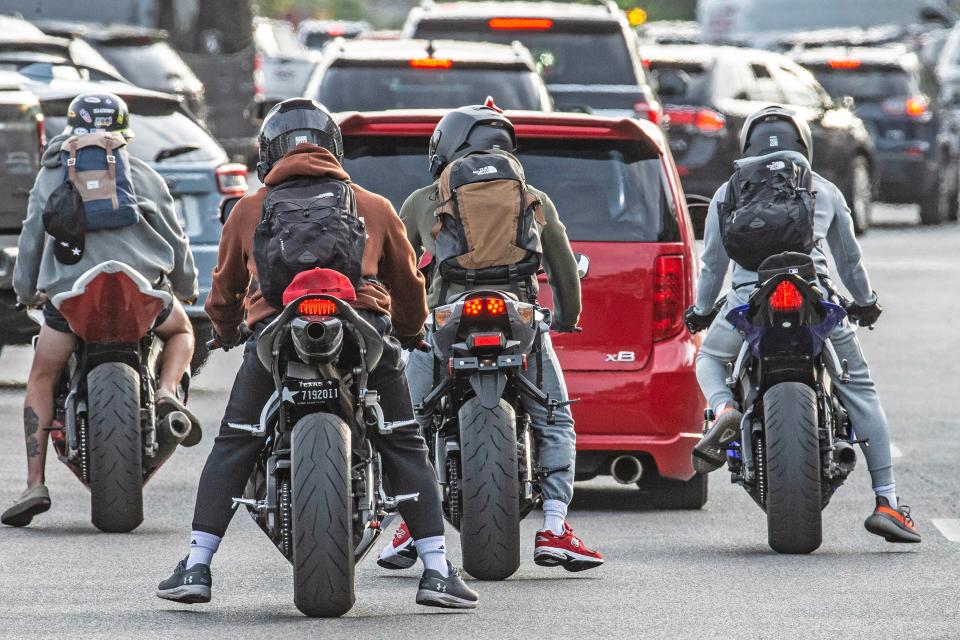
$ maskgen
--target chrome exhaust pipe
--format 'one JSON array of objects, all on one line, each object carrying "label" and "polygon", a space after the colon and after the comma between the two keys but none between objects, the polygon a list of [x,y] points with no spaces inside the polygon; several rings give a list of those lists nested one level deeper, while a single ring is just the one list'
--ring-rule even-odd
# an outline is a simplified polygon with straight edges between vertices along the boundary
[{"label": "chrome exhaust pipe", "polygon": [[636,456],[630,455],[620,455],[612,460],[610,467],[610,474],[619,484],[633,484],[641,479],[643,472],[643,467],[641,462]]}]

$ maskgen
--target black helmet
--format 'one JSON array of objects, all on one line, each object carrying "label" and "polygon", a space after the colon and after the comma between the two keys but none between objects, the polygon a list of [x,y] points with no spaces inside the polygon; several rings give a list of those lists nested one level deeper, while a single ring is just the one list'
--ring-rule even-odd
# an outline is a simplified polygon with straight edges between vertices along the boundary
[{"label": "black helmet", "polygon": [[742,156],[757,156],[783,150],[795,151],[804,154],[811,163],[813,148],[811,130],[806,120],[800,117],[791,109],[778,105],[772,105],[756,111],[747,118],[740,132],[740,150]]},{"label": "black helmet", "polygon": [[340,128],[331,114],[322,104],[314,100],[305,98],[291,98],[278,103],[267,114],[262,123],[258,136],[259,149],[258,176],[262,181],[276,162],[297,145],[307,143],[316,145],[327,149],[333,153],[339,163],[343,159],[343,143]]},{"label": "black helmet", "polygon": [[96,94],[91,93],[80,95],[73,99],[68,108],[67,117],[67,125],[63,132],[72,135],[79,135],[96,132],[111,131],[119,132],[128,140],[135,136],[130,128],[130,118],[128,108],[124,100],[116,95],[108,93]]},{"label": "black helmet", "polygon": [[430,140],[428,153],[429,169],[434,178],[438,178],[445,166],[454,160],[470,153],[498,148],[512,153],[516,147],[516,135],[512,123],[493,106],[483,105],[470,105],[449,112],[439,121]]}]

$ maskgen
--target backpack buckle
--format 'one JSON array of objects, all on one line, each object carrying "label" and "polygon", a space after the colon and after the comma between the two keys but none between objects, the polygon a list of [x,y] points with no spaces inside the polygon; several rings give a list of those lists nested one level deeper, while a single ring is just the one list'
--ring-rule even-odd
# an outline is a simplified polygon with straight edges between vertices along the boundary
[{"label": "backpack buckle", "polygon": [[111,155],[106,155],[107,162],[110,164],[115,164],[116,160],[114,155],[110,154]]},{"label": "backpack buckle", "polygon": [[68,158],[67,161],[67,166],[75,166],[76,164],[76,158]]}]

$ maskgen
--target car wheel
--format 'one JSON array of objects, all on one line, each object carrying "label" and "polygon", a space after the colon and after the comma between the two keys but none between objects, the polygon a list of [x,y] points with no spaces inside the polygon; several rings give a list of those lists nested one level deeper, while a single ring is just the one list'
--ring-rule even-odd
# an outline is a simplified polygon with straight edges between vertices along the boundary
[{"label": "car wheel", "polygon": [[871,224],[872,204],[872,191],[871,176],[868,163],[863,156],[857,156],[852,163],[851,172],[850,191],[847,198],[853,220],[855,233],[859,235],[864,234]]},{"label": "car wheel", "polygon": [[960,215],[960,164],[956,164],[953,169],[953,174],[955,177],[953,189],[950,194],[946,214],[947,220],[951,222],[957,222]]},{"label": "car wheel", "polygon": [[636,484],[640,490],[642,502],[644,506],[655,509],[674,510],[699,510],[706,504],[708,497],[708,477],[704,475],[694,475],[691,479],[686,481],[663,478],[659,474],[651,473],[650,475],[644,474]]},{"label": "car wheel", "polygon": [[920,218],[921,224],[932,226],[941,224],[946,216],[951,191],[946,183],[946,172],[942,165],[938,168],[934,188],[929,190],[920,203]]}]

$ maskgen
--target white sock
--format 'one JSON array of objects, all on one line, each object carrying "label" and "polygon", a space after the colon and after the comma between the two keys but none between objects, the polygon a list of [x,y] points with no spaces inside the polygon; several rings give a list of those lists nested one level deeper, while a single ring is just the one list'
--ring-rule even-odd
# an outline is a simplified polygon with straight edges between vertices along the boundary
[{"label": "white sock", "polygon": [[439,572],[444,577],[448,576],[448,568],[445,550],[444,536],[440,535],[416,540],[414,542],[419,556],[424,565],[425,569]]},{"label": "white sock", "polygon": [[187,570],[194,565],[199,564],[210,566],[213,557],[219,547],[222,538],[218,536],[202,531],[194,531],[191,534],[190,553],[186,565]]},{"label": "white sock", "polygon": [[891,484],[874,487],[875,495],[886,498],[890,505],[890,507],[896,510],[898,507],[898,503],[895,483],[891,483]]},{"label": "white sock", "polygon": [[559,500],[544,500],[543,506],[544,522],[544,529],[549,530],[557,535],[562,535],[564,531],[564,525],[568,507],[566,502]]}]

